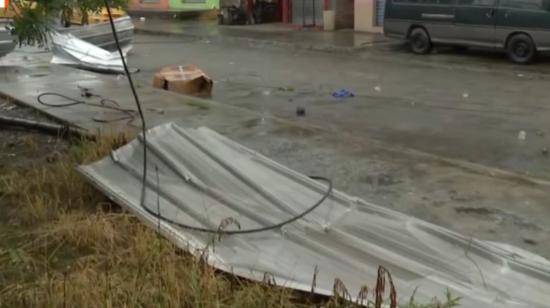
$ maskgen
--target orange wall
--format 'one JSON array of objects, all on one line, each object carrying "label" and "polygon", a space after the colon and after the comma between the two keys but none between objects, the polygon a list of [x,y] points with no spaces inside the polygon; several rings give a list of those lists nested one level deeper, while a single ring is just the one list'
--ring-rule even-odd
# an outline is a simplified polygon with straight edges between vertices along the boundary
[{"label": "orange wall", "polygon": [[155,1],[134,0],[129,0],[128,4],[128,8],[131,10],[138,10],[142,9],[153,10],[167,10],[169,7],[169,0],[157,0],[156,3],[152,3]]}]

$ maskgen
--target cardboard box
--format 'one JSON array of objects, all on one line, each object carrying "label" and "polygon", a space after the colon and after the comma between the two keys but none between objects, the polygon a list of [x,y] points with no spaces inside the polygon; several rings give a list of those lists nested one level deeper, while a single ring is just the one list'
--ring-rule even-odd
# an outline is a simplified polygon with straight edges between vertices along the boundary
[{"label": "cardboard box", "polygon": [[153,82],[154,87],[179,93],[201,97],[210,97],[213,86],[213,82],[204,72],[194,65],[188,65],[186,66],[170,66],[162,69],[154,75]]}]

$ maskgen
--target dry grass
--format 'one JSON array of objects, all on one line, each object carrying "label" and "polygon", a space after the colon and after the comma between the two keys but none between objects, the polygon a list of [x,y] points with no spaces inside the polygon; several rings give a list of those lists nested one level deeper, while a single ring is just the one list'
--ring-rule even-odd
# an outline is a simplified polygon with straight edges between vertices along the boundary
[{"label": "dry grass", "polygon": [[[52,162],[10,172],[0,176],[0,208],[3,213],[8,213],[5,220],[0,220],[0,307],[306,307],[322,305],[328,307],[347,307],[355,306],[346,300],[349,296],[342,282],[335,284],[335,297],[321,299],[272,285],[268,276],[265,283],[256,283],[218,272],[200,260],[187,254],[159,236],[132,216],[113,205],[84,181],[74,168],[77,164],[90,162],[108,154],[114,144],[122,144],[126,138],[120,136],[114,140],[108,137],[98,142],[81,142]],[[425,307],[415,304],[410,307]],[[426,307],[439,307],[435,304]]]}]

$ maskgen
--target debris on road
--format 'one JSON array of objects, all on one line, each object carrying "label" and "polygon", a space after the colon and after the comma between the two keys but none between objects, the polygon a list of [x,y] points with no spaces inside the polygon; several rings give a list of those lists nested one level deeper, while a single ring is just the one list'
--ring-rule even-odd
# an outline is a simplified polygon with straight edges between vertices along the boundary
[{"label": "debris on road", "polygon": [[16,46],[16,44],[12,35],[11,29],[9,28],[8,23],[2,20],[0,20],[0,57],[2,57],[13,51]]},{"label": "debris on road", "polygon": [[381,92],[382,90],[383,89],[379,86],[375,86],[374,89],[376,92]]},{"label": "debris on road", "polygon": [[464,92],[462,95],[462,96],[464,99],[468,99],[470,95],[468,92]]},{"label": "debris on road", "polygon": [[345,89],[341,89],[341,90],[334,92],[333,92],[332,96],[336,98],[350,98],[356,96],[350,91]]},{"label": "debris on road", "polygon": [[[415,299],[426,301],[447,290],[462,298],[460,306],[493,308],[524,307],[543,308],[550,302],[550,261],[510,245],[475,239],[334,190],[315,180],[277,163],[207,128],[185,129],[170,122],[149,130],[146,136],[150,168],[143,160],[144,151],[143,138],[139,137],[100,161],[78,168],[85,177],[114,201],[126,207],[180,247],[198,256],[207,256],[204,260],[214,267],[255,281],[264,281],[266,273],[286,287],[311,292],[311,273],[316,272],[315,294],[332,295],[335,278],[344,282],[350,294],[358,294],[365,282],[376,280],[379,265],[391,271],[398,294],[415,294]],[[238,221],[243,230],[234,226],[219,227],[230,219]],[[211,245],[213,236],[203,230],[224,235]],[[257,230],[246,234],[232,234],[250,229]],[[150,171],[143,177],[144,168]]]},{"label": "debris on road", "polygon": [[165,67],[155,74],[153,80],[153,87],[175,92],[177,93],[191,95],[199,97],[210,97],[213,86],[213,82],[204,72],[194,65],[188,65],[184,66],[181,65],[177,66],[171,66]]},{"label": "debris on road", "polygon": [[279,87],[276,89],[282,92],[293,92],[295,91],[294,87]]},{"label": "debris on road", "polygon": [[[53,49],[52,50],[53,55],[51,63],[72,66],[96,71],[112,73],[124,73],[122,60],[118,51],[114,52],[109,51],[78,38],[71,34],[63,34],[55,32],[51,33]],[[123,51],[124,57],[131,47],[127,46]]]},{"label": "debris on road", "polygon": [[[61,34],[67,35],[70,34],[77,38],[108,51],[117,51],[109,20],[106,22],[102,22],[80,26],[76,25],[72,25],[71,27],[58,27],[54,30]],[[130,16],[122,16],[124,17],[114,18],[113,21],[115,25],[119,41],[122,48],[127,50],[131,49],[131,45],[134,34],[134,26]]]},{"label": "debris on road", "polygon": [[547,148],[543,148],[541,151],[542,155],[547,156],[549,154],[549,150]]},{"label": "debris on road", "polygon": [[527,132],[522,130],[522,132],[521,130],[518,134],[518,140],[523,141],[525,141],[527,138]]},{"label": "debris on road", "polygon": [[296,111],[296,115],[300,117],[302,117],[306,115],[306,109],[303,107],[297,107]]}]

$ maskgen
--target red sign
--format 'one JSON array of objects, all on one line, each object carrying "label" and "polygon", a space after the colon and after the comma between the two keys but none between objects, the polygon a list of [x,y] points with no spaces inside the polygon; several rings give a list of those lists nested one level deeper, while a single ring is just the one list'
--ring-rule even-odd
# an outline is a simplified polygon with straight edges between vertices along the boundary
[{"label": "red sign", "polygon": [[0,0],[0,8],[8,8],[9,4],[9,0]]}]

